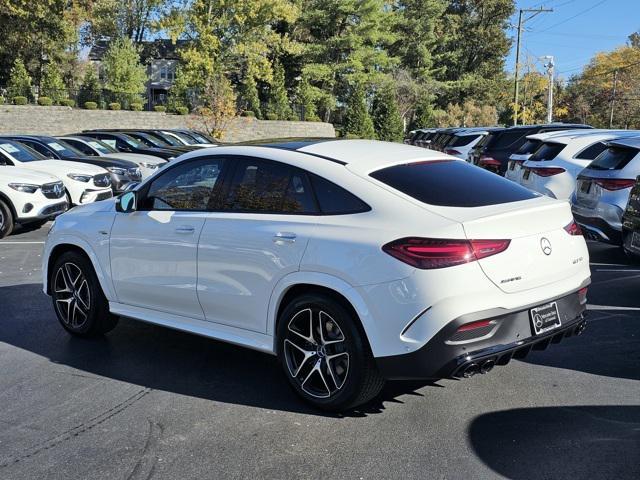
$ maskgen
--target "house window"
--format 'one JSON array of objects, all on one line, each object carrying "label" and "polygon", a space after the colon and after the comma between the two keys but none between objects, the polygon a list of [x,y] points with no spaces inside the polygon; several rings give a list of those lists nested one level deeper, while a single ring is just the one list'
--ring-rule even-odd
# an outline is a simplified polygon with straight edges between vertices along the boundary
[{"label": "house window", "polygon": [[165,81],[173,82],[175,77],[175,73],[173,68],[171,67],[173,66],[162,65],[159,70],[160,74],[160,80]]}]

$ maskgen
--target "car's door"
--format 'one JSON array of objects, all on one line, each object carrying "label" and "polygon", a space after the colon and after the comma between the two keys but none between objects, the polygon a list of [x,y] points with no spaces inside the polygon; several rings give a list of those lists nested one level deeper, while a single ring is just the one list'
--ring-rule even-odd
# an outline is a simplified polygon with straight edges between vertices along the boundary
[{"label": "car's door", "polygon": [[213,196],[219,187],[225,160],[219,157],[208,157],[184,161],[170,167],[139,192],[139,204],[135,213],[117,213],[111,232],[110,247],[112,278],[118,301],[122,303],[200,319],[205,318],[196,294],[197,270],[197,244]]},{"label": "car's door", "polygon": [[281,162],[247,157],[234,157],[229,163],[234,165],[234,173],[229,175],[228,187],[218,206],[220,211],[209,213],[201,234],[198,251],[198,296],[204,311],[206,320],[262,333],[266,332],[268,304],[274,287],[281,278],[298,269],[311,233],[315,227],[318,209],[306,172]]}]

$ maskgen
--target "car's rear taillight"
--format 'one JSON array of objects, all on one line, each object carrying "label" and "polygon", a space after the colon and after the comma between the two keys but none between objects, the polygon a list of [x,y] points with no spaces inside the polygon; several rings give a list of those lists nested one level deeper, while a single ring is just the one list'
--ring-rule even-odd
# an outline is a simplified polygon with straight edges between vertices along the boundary
[{"label": "car's rear taillight", "polygon": [[481,320],[465,324],[461,326],[457,329],[457,332],[464,332],[486,328],[496,323],[490,320]]},{"label": "car's rear taillight", "polygon": [[532,167],[530,170],[537,175],[543,177],[548,177],[560,174],[565,172],[566,170],[562,168],[558,167]]},{"label": "car's rear taillight", "polygon": [[484,155],[481,155],[479,159],[479,165],[488,166],[498,167],[501,165],[500,161],[495,159],[492,157]]},{"label": "car's rear taillight", "polygon": [[582,287],[578,292],[578,297],[580,304],[582,304],[586,303],[587,299],[587,297],[588,287]]},{"label": "car's rear taillight", "polygon": [[445,151],[444,153],[451,155],[461,155],[461,152],[457,150],[453,149],[445,149]]},{"label": "car's rear taillight", "polygon": [[574,221],[571,222],[571,223],[564,227],[565,231],[570,234],[568,235],[577,236],[582,235],[582,231],[579,225]]},{"label": "car's rear taillight", "polygon": [[422,269],[434,269],[455,266],[475,261],[502,252],[508,248],[511,240],[468,240],[436,239],[409,237],[390,242],[382,247],[383,251],[396,258],[412,266]]},{"label": "car's rear taillight", "polygon": [[605,190],[614,191],[627,188],[630,188],[634,186],[636,182],[634,179],[612,179],[596,178],[591,180]]}]

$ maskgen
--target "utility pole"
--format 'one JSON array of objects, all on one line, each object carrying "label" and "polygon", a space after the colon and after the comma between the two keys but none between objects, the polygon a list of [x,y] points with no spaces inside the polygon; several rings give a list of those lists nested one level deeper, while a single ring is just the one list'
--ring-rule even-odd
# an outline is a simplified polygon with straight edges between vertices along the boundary
[{"label": "utility pole", "polygon": [[548,60],[546,64],[544,65],[547,69],[547,73],[549,78],[549,86],[547,108],[547,123],[552,123],[553,119],[553,101],[554,79],[554,56],[546,56],[542,57]]},{"label": "utility pole", "polygon": [[611,129],[613,124],[614,110],[615,99],[616,95],[617,87],[618,69],[614,70],[614,76],[613,89],[610,108],[610,115],[609,128]]},{"label": "utility pole", "polygon": [[[518,102],[519,90],[519,72],[520,50],[522,30],[525,23],[541,13],[546,12],[553,12],[553,9],[538,8],[536,9],[519,9],[519,13],[517,31],[516,56],[515,65],[514,94],[514,109],[513,124],[514,126],[518,124],[518,112],[519,106]],[[523,18],[524,14],[528,13],[532,13],[527,17]]]}]

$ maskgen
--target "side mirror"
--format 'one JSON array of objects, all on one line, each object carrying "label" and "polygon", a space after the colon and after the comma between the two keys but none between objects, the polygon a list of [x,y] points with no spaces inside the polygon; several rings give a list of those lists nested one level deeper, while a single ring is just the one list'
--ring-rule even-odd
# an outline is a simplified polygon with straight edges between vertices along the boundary
[{"label": "side mirror", "polygon": [[127,213],[134,212],[137,206],[137,199],[136,192],[132,191],[128,191],[119,196],[116,200],[116,211],[123,213]]}]

